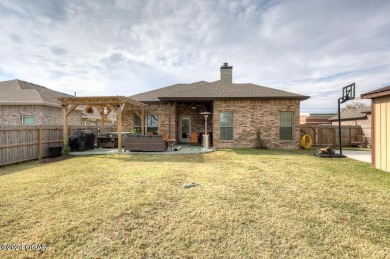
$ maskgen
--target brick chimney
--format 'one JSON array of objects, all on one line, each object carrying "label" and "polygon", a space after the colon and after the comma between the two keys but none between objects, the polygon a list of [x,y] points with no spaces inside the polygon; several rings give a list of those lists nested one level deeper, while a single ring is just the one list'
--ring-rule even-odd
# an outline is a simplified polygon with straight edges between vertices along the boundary
[{"label": "brick chimney", "polygon": [[232,83],[232,72],[233,68],[232,66],[228,66],[228,64],[226,61],[221,67],[220,72],[221,76],[220,80],[224,82]]}]

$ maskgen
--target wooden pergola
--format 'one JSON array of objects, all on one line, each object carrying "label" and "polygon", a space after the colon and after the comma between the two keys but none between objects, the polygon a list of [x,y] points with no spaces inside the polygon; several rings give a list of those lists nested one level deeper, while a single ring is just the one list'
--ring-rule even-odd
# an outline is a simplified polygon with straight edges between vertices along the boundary
[{"label": "wooden pergola", "polygon": [[71,113],[80,105],[86,105],[92,107],[96,107],[100,114],[101,118],[100,125],[101,129],[104,129],[104,123],[105,109],[107,114],[107,115],[113,111],[117,114],[117,121],[118,143],[118,151],[122,153],[122,113],[125,107],[133,111],[143,119],[144,117],[144,111],[149,106],[145,104],[124,96],[102,96],[98,97],[63,97],[58,99],[63,107],[63,137],[64,145],[66,145],[68,141],[68,120]]}]

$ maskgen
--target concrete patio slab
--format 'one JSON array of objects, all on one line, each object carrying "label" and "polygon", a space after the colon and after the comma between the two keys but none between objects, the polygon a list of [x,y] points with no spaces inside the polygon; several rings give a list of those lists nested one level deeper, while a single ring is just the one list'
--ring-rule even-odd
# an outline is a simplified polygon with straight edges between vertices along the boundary
[{"label": "concrete patio slab", "polygon": [[[348,157],[349,158],[360,161],[368,163],[371,163],[371,151],[346,150],[344,150],[343,149],[342,154]],[[337,153],[339,153],[339,151],[337,150],[334,151]]]},{"label": "concrete patio slab", "polygon": [[[141,154],[162,155],[167,155],[190,154],[199,154],[213,152],[216,150],[212,147],[205,149],[201,146],[188,146],[188,144],[177,144],[179,145],[174,145],[171,151],[171,147],[168,147],[167,151],[163,152],[132,152],[126,151],[126,152],[123,150],[122,154]],[[76,156],[89,155],[102,155],[115,154],[119,154],[118,149],[116,148],[96,148],[92,150],[80,151],[70,152],[70,155]]]}]

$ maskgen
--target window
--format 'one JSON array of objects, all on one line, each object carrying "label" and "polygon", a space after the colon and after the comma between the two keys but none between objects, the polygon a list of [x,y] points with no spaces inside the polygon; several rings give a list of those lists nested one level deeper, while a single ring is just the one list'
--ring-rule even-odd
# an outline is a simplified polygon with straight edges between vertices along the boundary
[{"label": "window", "polygon": [[134,114],[134,128],[137,134],[142,132],[142,124],[141,117],[140,117],[136,114]]},{"label": "window", "polygon": [[279,119],[280,130],[279,131],[279,136],[280,140],[292,140],[293,138],[293,133],[294,117],[294,113],[292,112],[280,112]]},{"label": "window", "polygon": [[148,133],[150,132],[157,136],[158,132],[158,115],[146,115],[146,132]]},{"label": "window", "polygon": [[233,113],[231,112],[221,112],[220,115],[220,139],[223,140],[233,140]]},{"label": "window", "polygon": [[22,116],[22,125],[34,125],[35,123],[35,117],[33,116]]}]

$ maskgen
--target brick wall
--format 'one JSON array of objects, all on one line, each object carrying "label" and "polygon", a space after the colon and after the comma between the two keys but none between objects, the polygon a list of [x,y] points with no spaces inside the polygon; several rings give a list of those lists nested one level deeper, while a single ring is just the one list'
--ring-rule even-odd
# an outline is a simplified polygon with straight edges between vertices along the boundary
[{"label": "brick wall", "polygon": [[[366,119],[355,120],[341,121],[341,125],[356,125],[367,126],[371,126],[371,114],[368,114]],[[332,121],[332,125],[336,126],[338,125],[338,121]]]},{"label": "brick wall", "polygon": [[[300,115],[299,110],[300,104],[300,100],[220,100],[214,101],[213,128],[213,132],[214,146],[218,148],[249,147],[254,147],[257,129],[261,132],[262,136],[266,141],[266,147],[274,149],[292,149],[299,148],[300,132]],[[294,118],[293,141],[279,140],[279,111],[289,111],[294,112]],[[233,141],[224,141],[220,140],[220,129],[219,120],[220,112],[233,112],[234,119]]]},{"label": "brick wall", "polygon": [[[18,126],[22,125],[22,116],[34,116],[35,118],[36,125],[63,125],[63,112],[62,108],[47,106],[39,105],[41,106],[29,105],[0,105],[0,125],[5,126]],[[76,110],[71,113],[69,120],[68,125],[72,126],[73,125],[82,125],[81,111]]]},{"label": "brick wall", "polygon": [[[205,126],[205,119],[204,115],[199,114],[206,111],[206,109],[203,104],[204,103],[193,103],[195,104],[187,103],[177,104],[177,127],[179,130],[180,124],[180,118],[185,116],[191,118],[191,128],[190,132],[204,132]],[[212,131],[212,115],[208,115],[208,131]]]},{"label": "brick wall", "polygon": [[[213,115],[210,115],[208,121],[208,128],[213,131],[213,143],[216,148],[245,147],[254,147],[257,129],[261,131],[262,136],[266,141],[266,147],[276,149],[292,149],[299,148],[300,132],[300,128],[299,124],[300,118],[299,108],[300,100],[219,100],[214,102],[213,107]],[[171,127],[172,133],[176,133],[175,137],[179,140],[178,130],[181,116],[191,116],[191,132],[197,132],[204,131],[204,116],[198,113],[205,111],[204,104],[190,104],[180,103],[171,105]],[[279,140],[279,112],[286,111],[294,112],[294,121],[293,140],[289,141],[283,140]],[[221,141],[220,137],[219,120],[220,112],[234,112],[234,137],[233,141]],[[159,133],[168,132],[169,122],[168,104],[151,104],[144,114],[157,114],[159,123]],[[126,109],[123,113],[123,119],[122,123],[124,131],[131,131],[134,127],[134,123],[133,111]]]},{"label": "brick wall", "polygon": [[[169,104],[163,103],[156,103],[148,105],[150,106],[145,111],[145,115],[153,115],[158,114],[158,128],[159,134],[162,134],[164,132],[168,132],[169,128]],[[125,109],[122,114],[122,119],[123,131],[132,131],[134,128],[134,111],[130,109]],[[172,135],[176,130],[176,119],[175,117],[176,105],[172,103],[171,108],[171,127]]]}]

